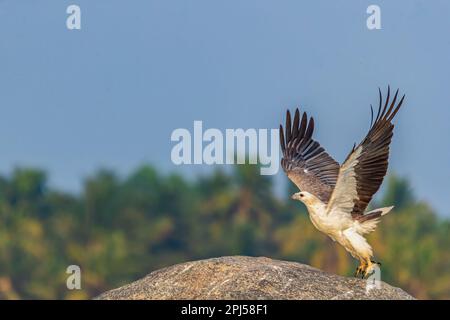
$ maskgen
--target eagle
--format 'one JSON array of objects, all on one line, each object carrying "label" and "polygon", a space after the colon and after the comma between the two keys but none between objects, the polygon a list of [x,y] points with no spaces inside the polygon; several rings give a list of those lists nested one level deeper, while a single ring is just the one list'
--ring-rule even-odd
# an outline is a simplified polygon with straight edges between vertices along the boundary
[{"label": "eagle", "polygon": [[359,260],[360,264],[356,269],[355,276],[365,278],[374,272],[374,266],[382,264],[372,260],[373,250],[363,235],[373,232],[381,218],[392,210],[393,206],[380,208],[366,212],[369,203],[380,187],[388,169],[389,148],[393,135],[394,124],[392,122],[404,101],[405,95],[397,103],[398,89],[391,102],[390,86],[383,104],[382,92],[378,88],[379,102],[377,114],[374,120],[374,110],[371,104],[371,121],[369,130],[365,138],[358,145],[354,145],[342,165],[335,161],[313,137],[315,123],[313,117],[308,118],[305,111],[300,118],[300,113],[297,108],[292,123],[290,111],[287,111],[285,129],[280,125],[280,140],[282,155],[281,165],[288,178],[301,190],[292,195],[292,199],[301,201],[305,204],[312,224],[319,230],[344,247],[354,258]]}]

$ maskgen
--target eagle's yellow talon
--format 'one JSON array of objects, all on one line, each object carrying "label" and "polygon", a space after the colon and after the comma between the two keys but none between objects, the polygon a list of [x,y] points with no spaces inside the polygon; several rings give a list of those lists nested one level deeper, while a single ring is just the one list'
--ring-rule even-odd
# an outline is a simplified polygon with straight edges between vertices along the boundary
[{"label": "eagle's yellow talon", "polygon": [[366,279],[375,272],[375,265],[379,267],[380,265],[381,267],[381,263],[373,261],[370,261],[365,267],[362,273],[363,273],[362,279]]},{"label": "eagle's yellow talon", "polygon": [[361,262],[361,264],[356,268],[355,275],[353,276],[358,277],[360,277],[358,276],[364,277],[364,274],[366,266],[365,263]]}]

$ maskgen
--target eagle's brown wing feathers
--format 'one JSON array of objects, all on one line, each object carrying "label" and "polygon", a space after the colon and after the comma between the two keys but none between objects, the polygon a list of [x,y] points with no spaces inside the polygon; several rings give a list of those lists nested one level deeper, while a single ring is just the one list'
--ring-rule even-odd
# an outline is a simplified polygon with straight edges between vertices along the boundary
[{"label": "eagle's brown wing feathers", "polygon": [[372,111],[372,117],[371,126],[368,133],[362,142],[358,146],[354,146],[341,167],[335,189],[328,206],[331,211],[334,206],[351,214],[354,219],[360,219],[372,198],[379,188],[387,171],[388,166],[389,148],[392,139],[394,126],[392,121],[403,103],[405,97],[404,95],[396,105],[399,90],[397,90],[391,103],[390,100],[390,88],[388,87],[387,95],[383,108],[381,91],[379,89],[379,105],[377,115],[373,122],[373,108]]},{"label": "eagle's brown wing feathers", "polygon": [[287,111],[285,135],[282,127],[280,124],[280,140],[283,156],[281,163],[282,167],[291,181],[295,183],[300,190],[309,192],[317,197],[326,204],[330,197],[337,180],[339,169],[339,164],[330,156],[325,151],[318,142],[312,139],[312,135],[314,130],[314,119],[311,117],[308,122],[307,114],[303,113],[301,120],[298,108],[295,113],[293,124],[291,121],[291,113]]}]

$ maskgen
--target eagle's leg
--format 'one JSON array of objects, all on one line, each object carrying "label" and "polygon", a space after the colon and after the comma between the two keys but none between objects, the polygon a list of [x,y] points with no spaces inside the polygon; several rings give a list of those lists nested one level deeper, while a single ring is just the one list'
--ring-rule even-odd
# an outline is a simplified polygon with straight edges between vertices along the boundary
[{"label": "eagle's leg", "polygon": [[364,273],[366,268],[366,262],[364,260],[360,260],[360,265],[356,268],[355,275],[353,276],[357,277],[361,275],[362,277]]},{"label": "eagle's leg", "polygon": [[361,272],[361,265],[360,265],[356,268],[355,272],[354,277],[358,277],[358,276]]},{"label": "eagle's leg", "polygon": [[378,265],[378,267],[381,266],[381,263],[368,259],[364,269],[362,273],[362,277],[363,279],[368,277],[375,272],[374,265]]}]

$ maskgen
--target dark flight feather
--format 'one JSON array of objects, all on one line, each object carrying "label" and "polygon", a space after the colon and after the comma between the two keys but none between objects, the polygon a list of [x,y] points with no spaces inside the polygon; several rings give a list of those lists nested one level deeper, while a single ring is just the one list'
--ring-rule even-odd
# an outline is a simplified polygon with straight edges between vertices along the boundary
[{"label": "dark flight feather", "polygon": [[283,155],[281,162],[282,167],[288,176],[297,186],[300,190],[309,192],[317,197],[325,203],[327,203],[335,186],[339,170],[339,164],[330,156],[325,151],[318,142],[312,139],[315,124],[313,118],[308,119],[307,115],[304,111],[300,120],[300,111],[296,109],[293,122],[291,120],[291,115],[288,109],[286,116],[286,128],[285,132],[280,124],[280,142]]},{"label": "dark flight feather", "polygon": [[351,214],[356,219],[360,219],[372,198],[379,188],[386,174],[388,166],[389,148],[392,139],[394,126],[391,122],[404,102],[405,94],[397,104],[398,90],[397,90],[391,103],[390,100],[390,87],[388,87],[387,98],[382,109],[382,99],[381,90],[379,90],[379,108],[374,122],[372,123],[368,133],[364,139],[358,146],[353,148],[346,160],[350,158],[352,154],[360,149],[360,153],[357,159],[357,163],[354,168],[356,179],[357,198],[354,199],[354,206]]}]

